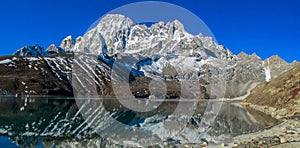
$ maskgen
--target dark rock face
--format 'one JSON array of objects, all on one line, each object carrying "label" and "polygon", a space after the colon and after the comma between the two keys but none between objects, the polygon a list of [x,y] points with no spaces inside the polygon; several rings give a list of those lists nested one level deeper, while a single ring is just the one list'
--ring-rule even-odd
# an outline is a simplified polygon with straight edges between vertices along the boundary
[{"label": "dark rock face", "polygon": [[[136,77],[130,84],[130,88],[132,92],[133,95],[137,98],[147,98],[149,97],[155,99],[159,98],[160,99],[165,99],[163,98],[170,99],[179,98],[181,95],[181,84],[177,81],[174,80],[170,81],[163,81],[164,85],[157,83],[154,82],[156,81],[148,77]],[[156,95],[151,95],[151,93],[155,94]]]},{"label": "dark rock face", "polygon": [[[13,95],[17,94],[26,95],[52,95],[69,96],[73,96],[72,78],[73,54],[55,54],[50,56],[36,57],[17,57],[13,56],[7,57],[1,57],[0,61],[5,61],[0,64],[0,92],[3,94],[8,94]],[[99,91],[99,95],[104,96],[113,96],[112,92],[113,92],[108,81],[110,78],[110,67],[106,65],[103,61],[99,60],[99,66],[95,69],[98,79],[94,81],[100,81],[103,83],[97,83],[97,90]]]},{"label": "dark rock face", "polygon": [[[77,83],[79,79],[78,77],[83,77],[80,79],[85,79],[86,75],[82,75],[87,69],[85,61],[78,62],[79,59],[74,59],[74,54],[54,54],[50,56],[38,57],[25,56],[18,57],[14,56],[4,57],[0,57],[0,93],[6,95],[14,95],[18,94],[23,95],[50,95],[69,96],[73,96],[73,91],[72,82]],[[91,83],[95,84],[99,97],[115,97],[111,82],[111,67],[106,63],[100,59],[95,60],[98,64],[95,69],[94,77],[95,77]],[[145,98],[150,96],[149,84],[153,79],[132,73],[130,76],[130,81],[124,83],[130,83],[130,88],[132,92],[132,95],[138,98]],[[180,95],[180,84],[176,81],[167,81],[167,91],[166,98],[178,98]],[[74,60],[78,67],[79,64],[80,70],[75,75],[77,76],[72,80],[72,69]],[[87,86],[75,87],[77,93],[81,93],[84,94]]]},{"label": "dark rock face", "polygon": [[[55,73],[54,67],[55,67],[54,63],[50,60],[55,60],[55,57],[29,57],[31,56],[23,57],[18,57],[13,56],[9,57],[1,57],[0,61],[5,59],[12,61],[6,63],[0,64],[0,90],[2,94],[9,94],[13,95],[17,94],[28,95],[57,95],[72,96],[72,88],[70,83],[67,77],[70,77],[70,71],[67,73],[59,72],[61,73]],[[61,60],[66,62],[66,65],[62,65],[65,67],[70,67],[71,62],[72,61],[68,59],[73,55],[63,55],[59,57]]]}]

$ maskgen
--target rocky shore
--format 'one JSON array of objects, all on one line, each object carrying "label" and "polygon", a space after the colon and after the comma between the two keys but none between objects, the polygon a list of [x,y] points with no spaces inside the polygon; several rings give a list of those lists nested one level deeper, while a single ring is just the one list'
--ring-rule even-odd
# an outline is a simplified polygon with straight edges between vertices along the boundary
[{"label": "rocky shore", "polygon": [[250,95],[242,102],[243,106],[259,111],[281,121],[281,123],[268,129],[258,132],[245,135],[238,136],[233,139],[238,142],[234,144],[233,143],[228,147],[275,147],[294,148],[300,147],[300,93],[300,65],[298,64],[292,69],[284,73],[277,78],[269,82],[261,84],[251,91]]},{"label": "rocky shore", "polygon": [[279,148],[284,147],[288,148],[291,147],[295,147],[295,148],[300,146],[300,122],[297,120],[283,120],[280,124],[268,129],[255,133],[248,134],[235,137],[234,140],[237,143],[232,143],[227,147],[234,147],[238,148],[251,147],[277,147]]}]

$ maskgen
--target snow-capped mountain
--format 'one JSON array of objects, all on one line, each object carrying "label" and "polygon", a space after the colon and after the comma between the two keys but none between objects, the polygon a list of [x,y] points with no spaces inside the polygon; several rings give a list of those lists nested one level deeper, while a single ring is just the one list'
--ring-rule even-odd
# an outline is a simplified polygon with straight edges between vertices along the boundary
[{"label": "snow-capped mountain", "polygon": [[38,45],[34,45],[32,46],[26,46],[21,48],[14,53],[13,54],[13,55],[20,56],[44,56],[45,54],[44,48]]},{"label": "snow-capped mountain", "polygon": [[[214,104],[209,104],[205,101],[201,102],[192,118],[187,119],[184,115],[147,114],[132,112],[121,106],[118,100],[109,99],[100,104],[91,100],[84,102],[90,104],[79,106],[72,100],[37,100],[27,97],[31,95],[45,95],[84,96],[92,91],[86,88],[93,88],[95,83],[96,94],[102,97],[114,98],[116,95],[112,87],[112,80],[119,78],[128,82],[132,95],[137,98],[143,98],[152,97],[150,93],[151,80],[161,80],[165,82],[166,90],[165,98],[175,98],[182,97],[196,99],[221,98],[219,97],[231,98],[241,96],[257,84],[273,79],[297,63],[289,64],[276,55],[263,61],[259,56],[254,53],[250,55],[242,52],[236,56],[228,49],[214,41],[211,37],[206,37],[202,35],[192,35],[185,31],[184,26],[177,20],[168,23],[158,22],[149,27],[140,24],[136,24],[129,18],[116,14],[108,14],[95,27],[82,36],[75,38],[69,36],[63,39],[59,47],[53,44],[48,47],[46,51],[40,46],[26,46],[20,49],[12,56],[0,57],[0,93],[7,95],[22,95],[21,102],[16,101],[10,102],[6,100],[2,108],[13,108],[16,117],[26,118],[34,113],[45,115],[40,118],[31,120],[24,124],[16,118],[10,118],[14,124],[0,126],[0,134],[14,135],[16,143],[24,144],[29,139],[23,138],[30,136],[45,136],[61,138],[94,138],[96,133],[91,127],[81,116],[85,115],[82,110],[87,111],[87,118],[94,121],[100,125],[111,125],[108,119],[114,118],[126,120],[130,119],[130,128],[140,127],[146,131],[150,131],[154,138],[161,142],[187,143],[201,140],[199,134],[203,129],[200,122],[205,107],[214,108]],[[261,129],[261,125],[248,119],[249,114],[239,107],[226,105],[220,111],[220,115],[216,120],[216,126],[205,137],[212,141],[216,140],[225,133],[241,134],[246,130],[255,131]],[[136,138],[128,136],[128,129],[121,129],[120,133],[126,138]],[[176,105],[171,103],[165,106],[168,111]],[[174,121],[181,121],[183,125],[173,125]],[[101,141],[107,145],[106,139],[97,139],[93,141]],[[113,76],[112,69],[117,71],[117,77]],[[187,89],[192,90],[191,94],[185,93]],[[195,109],[189,106],[185,110]],[[178,134],[178,128],[184,129]],[[182,83],[186,81],[192,82],[188,84]],[[110,113],[104,112],[106,108]],[[50,114],[45,114],[44,109]],[[98,126],[102,129],[106,126]],[[60,146],[66,146],[62,142]],[[112,134],[111,130],[106,133]],[[254,129],[249,129],[250,125]]]},{"label": "snow-capped mountain", "polygon": [[72,37],[73,36],[69,36],[65,38],[61,43],[59,47],[62,49],[67,50],[72,50],[74,46],[75,41],[74,40]]},{"label": "snow-capped mountain", "polygon": [[[71,73],[72,69],[65,69],[72,66],[74,62],[84,70],[90,69],[86,66],[88,61],[81,60],[85,58],[73,60],[59,57],[63,54],[71,59],[75,53],[93,54],[98,60],[92,60],[96,63],[100,61],[106,64],[109,67],[102,73],[109,73],[115,65],[122,76],[125,71],[131,71],[135,76],[159,79],[167,81],[190,81],[199,82],[200,86],[203,90],[199,91],[197,85],[195,93],[191,97],[207,98],[207,96],[213,96],[211,86],[218,85],[223,82],[220,88],[224,91],[222,96],[228,98],[239,96],[245,94],[248,89],[259,83],[270,80],[276,77],[281,73],[291,68],[292,65],[285,62],[277,56],[269,58],[264,61],[256,54],[249,55],[245,53],[235,55],[228,49],[214,41],[211,37],[207,37],[200,35],[192,35],[185,31],[184,26],[177,20],[165,23],[161,22],[156,23],[149,27],[145,25],[137,24],[125,16],[116,14],[109,14],[101,19],[95,27],[82,36],[80,36],[75,39],[70,36],[63,39],[59,47],[52,44],[44,51],[42,47],[36,46],[26,46],[18,50],[14,55],[17,56],[41,56],[39,63],[47,62],[50,68],[48,72],[53,74],[59,81],[63,78],[57,74],[67,75]],[[64,77],[70,86],[71,84],[71,77]],[[98,87],[105,88],[104,84],[97,83]],[[100,77],[94,73],[94,74],[100,81],[105,77]],[[6,65],[12,65],[18,63],[10,59],[12,63]],[[148,97],[147,93],[139,95]],[[111,79],[108,75],[104,79]],[[148,81],[146,78],[142,81]],[[22,59],[21,57],[13,57]],[[111,92],[111,89],[106,90]]]},{"label": "snow-capped mountain", "polygon": [[[183,56],[188,56],[206,59],[210,57],[216,57],[222,59],[234,59],[233,55],[229,50],[213,41],[211,37],[203,37],[201,34],[194,36],[186,32],[183,25],[177,20],[165,24],[161,22],[154,24],[150,27],[139,24],[133,24],[132,20],[124,16],[116,14],[109,14],[102,19],[97,26],[89,31],[82,37],[78,37],[72,51],[77,52],[87,52],[95,54],[106,54],[110,56],[117,54],[125,55],[128,54],[138,54],[146,57],[156,55],[164,56],[173,54]],[[69,39],[71,37],[67,37],[64,41]]]},{"label": "snow-capped mountain", "polygon": [[242,56],[236,56],[228,49],[221,45],[219,45],[210,37],[205,37],[200,34],[194,36],[185,31],[184,26],[177,20],[167,23],[159,22],[149,27],[139,24],[134,24],[132,20],[124,16],[116,14],[109,14],[99,21],[97,26],[89,31],[82,37],[78,37],[72,51],[88,53],[104,56],[117,57],[122,59],[122,57],[130,57],[132,61],[137,62],[130,67],[143,72],[145,76],[152,78],[158,77],[165,78],[169,78],[181,80],[191,80],[195,81],[203,79],[213,84],[217,84],[221,80],[225,81],[227,87],[225,97],[233,97],[241,95],[245,93],[248,88],[253,84],[264,82],[278,75],[282,72],[290,68],[289,64],[276,66],[281,70],[276,70],[264,64],[261,58],[255,54]]}]

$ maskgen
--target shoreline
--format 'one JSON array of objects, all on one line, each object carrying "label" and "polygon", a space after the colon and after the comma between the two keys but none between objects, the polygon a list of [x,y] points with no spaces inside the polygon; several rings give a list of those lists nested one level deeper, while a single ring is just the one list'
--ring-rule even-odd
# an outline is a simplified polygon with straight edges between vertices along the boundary
[{"label": "shoreline", "polygon": [[285,109],[286,108],[281,109],[277,109],[269,106],[256,105],[251,103],[244,102],[240,102],[240,104],[244,106],[245,108],[248,107],[255,110],[271,116],[275,119],[281,121],[279,124],[263,130],[258,132],[246,134],[244,135],[240,135],[233,138],[235,142],[228,145],[228,147],[233,147],[237,148],[242,147],[269,147],[280,148],[284,147],[289,148],[300,147],[300,120],[298,119],[293,119],[294,112],[290,112]]},{"label": "shoreline", "polygon": [[228,147],[276,147],[280,148],[283,146],[287,147],[287,148],[296,146],[300,147],[300,136],[299,138],[300,130],[300,121],[294,120],[284,120],[283,122],[268,129],[261,131],[253,133],[242,135],[237,136],[232,139],[237,142],[233,143],[230,143]]}]

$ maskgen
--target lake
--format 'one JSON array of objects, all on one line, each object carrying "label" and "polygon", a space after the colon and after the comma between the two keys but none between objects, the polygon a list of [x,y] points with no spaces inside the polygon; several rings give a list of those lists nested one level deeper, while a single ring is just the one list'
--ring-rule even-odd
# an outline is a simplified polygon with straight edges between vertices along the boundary
[{"label": "lake", "polygon": [[78,145],[91,147],[96,146],[113,146],[117,147],[122,145],[133,146],[168,145],[176,146],[186,143],[199,143],[206,141],[212,144],[226,143],[232,141],[232,137],[240,135],[259,131],[272,126],[276,125],[278,121],[260,112],[244,107],[238,103],[233,103],[217,101],[184,99],[180,100],[153,100],[143,99],[131,101],[133,99],[110,99],[112,98],[98,99],[93,98],[87,99],[78,99],[62,97],[22,97],[0,96],[0,144],[9,147],[63,147],[73,145]]}]

